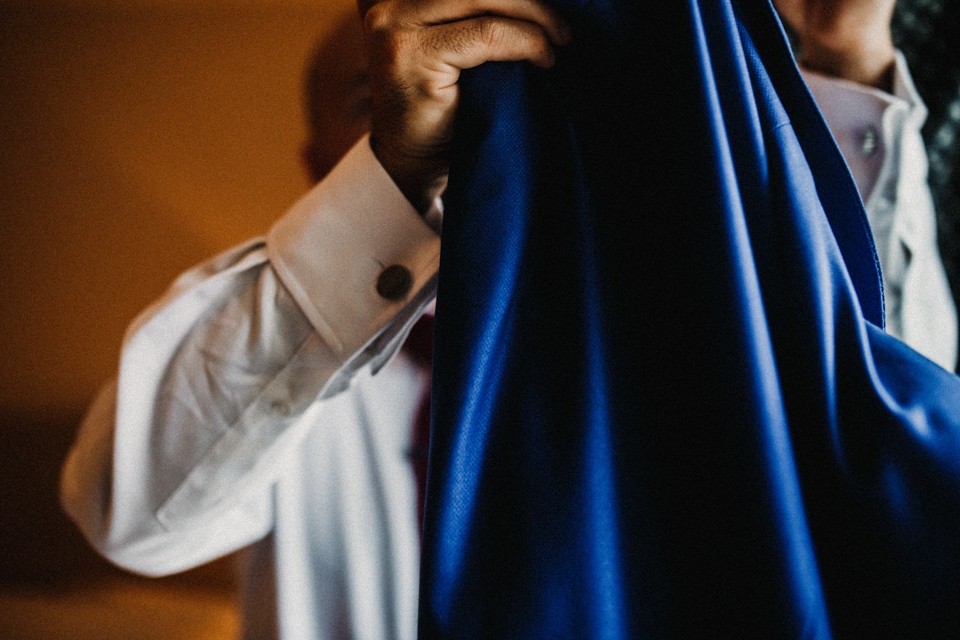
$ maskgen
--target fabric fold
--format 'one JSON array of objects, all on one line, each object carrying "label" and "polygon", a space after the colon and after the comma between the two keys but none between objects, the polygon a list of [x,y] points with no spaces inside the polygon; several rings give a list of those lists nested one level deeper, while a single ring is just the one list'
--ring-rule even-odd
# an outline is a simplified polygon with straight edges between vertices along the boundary
[{"label": "fabric fold", "polygon": [[518,64],[488,64],[465,74],[445,216],[437,311],[431,444],[420,595],[420,636],[426,638],[953,637],[960,631],[960,380],[883,333],[882,283],[866,218],[852,179],[797,71],[769,3],[704,0],[653,4],[555,1],[574,27],[575,37],[549,72]]}]

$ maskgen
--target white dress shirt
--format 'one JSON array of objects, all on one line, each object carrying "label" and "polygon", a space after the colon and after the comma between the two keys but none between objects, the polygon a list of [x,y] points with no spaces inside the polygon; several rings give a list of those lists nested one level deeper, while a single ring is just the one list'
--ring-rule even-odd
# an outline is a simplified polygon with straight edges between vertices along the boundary
[{"label": "white dress shirt", "polygon": [[[405,454],[424,376],[402,355],[387,362],[434,292],[440,239],[407,202],[373,156],[364,138],[323,181],[274,226],[268,237],[240,246],[181,276],[164,297],[135,320],[125,337],[118,380],[104,388],[90,409],[64,467],[61,488],[63,506],[98,550],[122,567],[148,575],[163,575],[190,568],[256,542],[249,553],[244,626],[248,637],[314,640],[330,638],[414,639],[419,556],[413,472]],[[408,294],[393,302],[376,293],[379,274],[389,265],[405,266],[413,280]]]},{"label": "white dress shirt", "polygon": [[[64,467],[61,490],[64,507],[97,549],[121,566],[150,576],[182,571],[248,545],[243,628],[248,638],[410,640],[415,637],[419,555],[413,474],[405,454],[424,376],[402,354],[390,360],[411,324],[434,295],[440,241],[393,185],[362,139],[329,176],[275,225],[268,237],[240,246],[183,275],[163,298],[133,322],[124,343],[118,381],[106,386],[91,408]],[[874,220],[892,230],[877,234],[881,247],[909,247],[909,260],[880,256],[899,269],[887,282],[891,327],[948,364],[957,329],[944,301],[915,291],[915,281],[942,276],[929,211],[903,212],[906,191],[924,192],[923,171],[912,166],[923,152],[905,139],[920,126],[911,106],[899,117],[899,98],[869,96],[891,103],[852,129],[873,126],[883,133],[881,155],[866,158],[880,169],[857,172],[868,176]],[[390,265],[403,265],[411,276],[410,292],[393,302],[376,293],[378,277]],[[895,193],[893,208],[878,203]],[[856,86],[837,89],[859,97]],[[847,134],[835,128],[842,147]],[[935,321],[923,319],[932,307]]]},{"label": "white dress shirt", "polygon": [[928,113],[912,82],[902,55],[898,51],[895,62],[892,95],[869,87],[803,70],[803,75],[849,166],[865,205],[880,261],[884,284],[886,330],[949,371],[954,371],[957,363],[957,313],[937,247],[935,211],[927,181],[927,158],[920,131]]}]

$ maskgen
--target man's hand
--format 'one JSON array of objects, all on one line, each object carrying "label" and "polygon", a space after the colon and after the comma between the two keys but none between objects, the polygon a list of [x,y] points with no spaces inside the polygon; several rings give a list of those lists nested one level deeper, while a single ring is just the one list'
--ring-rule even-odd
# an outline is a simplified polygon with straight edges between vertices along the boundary
[{"label": "man's hand", "polygon": [[801,43],[801,64],[810,69],[828,75],[846,79],[889,91],[894,54],[890,26],[896,0],[773,0],[782,18],[796,31]]},{"label": "man's hand", "polygon": [[571,38],[569,29],[556,13],[535,0],[359,0],[370,64],[373,107],[371,145],[376,156],[410,202],[421,212],[426,211],[445,186],[448,170],[447,154],[459,95],[458,81],[461,70],[474,67],[488,61],[528,61],[539,67],[548,68],[554,63],[553,45],[565,44]]}]

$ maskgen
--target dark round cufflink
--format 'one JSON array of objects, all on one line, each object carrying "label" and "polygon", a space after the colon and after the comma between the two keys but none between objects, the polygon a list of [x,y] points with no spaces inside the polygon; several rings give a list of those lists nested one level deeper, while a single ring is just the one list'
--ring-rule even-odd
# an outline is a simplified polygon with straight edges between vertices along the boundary
[{"label": "dark round cufflink", "polygon": [[376,286],[377,293],[382,297],[391,301],[399,301],[406,297],[412,287],[413,281],[413,277],[410,271],[406,267],[399,265],[392,265],[385,268],[380,274],[377,281]]}]

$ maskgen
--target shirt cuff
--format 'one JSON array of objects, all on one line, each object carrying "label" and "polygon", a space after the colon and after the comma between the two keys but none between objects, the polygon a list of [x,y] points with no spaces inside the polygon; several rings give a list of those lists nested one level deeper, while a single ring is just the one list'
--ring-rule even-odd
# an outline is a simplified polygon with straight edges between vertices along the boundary
[{"label": "shirt cuff", "polygon": [[366,344],[408,305],[422,297],[422,289],[432,285],[439,264],[440,238],[404,197],[374,155],[366,135],[351,149],[330,174],[273,226],[267,237],[267,254],[278,276],[321,337],[343,362]]}]

